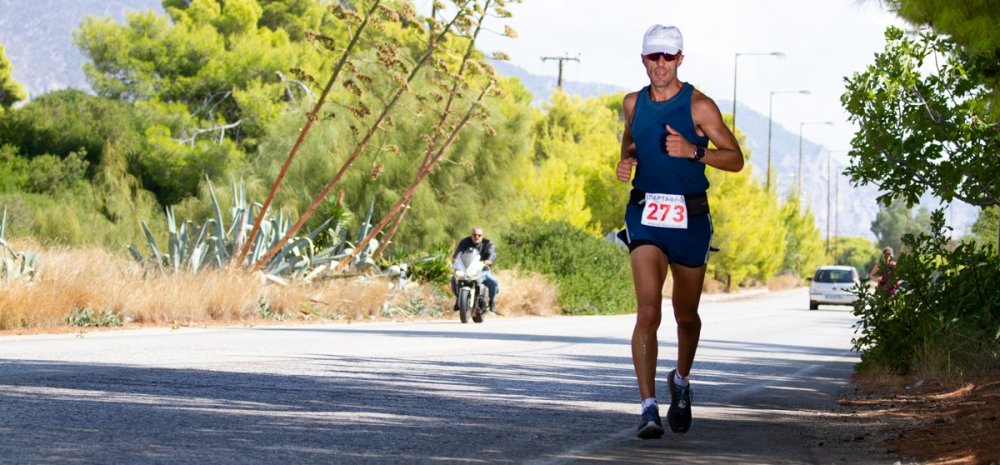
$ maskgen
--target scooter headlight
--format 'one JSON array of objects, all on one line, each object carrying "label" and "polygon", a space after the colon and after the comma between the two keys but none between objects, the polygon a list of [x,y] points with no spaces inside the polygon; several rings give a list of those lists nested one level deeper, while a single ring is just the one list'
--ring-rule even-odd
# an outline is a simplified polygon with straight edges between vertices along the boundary
[{"label": "scooter headlight", "polygon": [[461,270],[456,270],[455,273],[456,278],[461,279],[463,279],[465,276],[465,272]]}]

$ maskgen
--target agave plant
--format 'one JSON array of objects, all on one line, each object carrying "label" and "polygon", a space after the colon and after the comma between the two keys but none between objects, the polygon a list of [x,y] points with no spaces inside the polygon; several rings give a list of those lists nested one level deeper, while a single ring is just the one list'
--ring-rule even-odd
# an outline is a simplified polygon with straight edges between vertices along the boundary
[{"label": "agave plant", "polygon": [[[134,244],[128,247],[131,254],[138,262],[164,273],[191,272],[195,273],[208,268],[218,269],[230,265],[245,242],[248,233],[255,221],[254,213],[260,210],[260,204],[247,202],[243,182],[232,182],[234,204],[230,211],[228,226],[210,180],[207,185],[214,212],[213,217],[199,225],[188,219],[178,223],[171,207],[165,208],[168,234],[165,251],[160,247],[146,223],[141,224],[151,253],[145,257]],[[345,240],[347,223],[345,218],[330,217],[319,226],[303,236],[297,236],[287,242],[262,270],[269,279],[283,284],[286,278],[310,280],[326,269],[326,265],[341,259],[352,251],[351,244]],[[255,236],[248,255],[240,266],[246,266],[255,263],[289,231],[292,217],[280,211],[277,217],[266,213],[261,222],[260,233]],[[325,232],[332,239],[331,244],[319,251],[315,246],[318,236]],[[355,261],[360,264],[371,261],[369,252]],[[374,199],[365,223],[368,227],[374,206]],[[361,238],[366,230],[363,225]]]},{"label": "agave plant", "polygon": [[29,251],[20,253],[13,250],[4,238],[6,228],[7,208],[4,207],[0,221],[0,248],[2,248],[2,253],[0,253],[0,279],[9,282],[19,280],[31,281],[35,279],[40,275],[41,265],[41,261],[38,254]]}]

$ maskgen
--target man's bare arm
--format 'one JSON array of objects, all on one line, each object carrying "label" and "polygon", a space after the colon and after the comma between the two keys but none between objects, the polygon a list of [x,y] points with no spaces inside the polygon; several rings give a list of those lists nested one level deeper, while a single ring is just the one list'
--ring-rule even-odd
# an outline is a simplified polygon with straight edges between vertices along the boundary
[{"label": "man's bare arm", "polygon": [[635,155],[636,147],[631,132],[631,122],[634,112],[637,96],[634,92],[626,95],[623,101],[624,127],[621,144],[620,159],[616,167],[616,177],[622,182],[627,182],[630,180],[633,168],[637,163]]},{"label": "man's bare arm", "polygon": [[744,158],[736,137],[724,123],[720,110],[713,100],[698,92],[692,102],[692,115],[696,128],[706,135],[716,148],[712,149],[706,148],[705,155],[701,161],[705,164],[724,171],[739,172],[744,166]]}]

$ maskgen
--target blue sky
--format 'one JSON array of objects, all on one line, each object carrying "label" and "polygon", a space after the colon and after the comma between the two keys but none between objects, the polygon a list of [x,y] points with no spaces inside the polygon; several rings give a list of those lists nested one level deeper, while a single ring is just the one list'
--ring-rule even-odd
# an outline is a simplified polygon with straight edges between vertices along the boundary
[{"label": "blue sky", "polygon": [[[647,0],[524,0],[522,4],[508,3],[514,18],[492,21],[486,26],[494,32],[480,37],[480,48],[485,51],[502,50],[511,56],[511,62],[535,74],[556,76],[558,67],[554,61],[542,62],[541,56],[579,56],[579,62],[566,62],[563,79],[608,83],[634,90],[648,83],[639,58],[643,32],[653,23],[672,24],[681,28],[685,43],[685,60],[678,73],[681,80],[691,82],[715,100],[733,100],[735,53],[783,51],[784,59],[767,56],[740,56],[736,75],[737,101],[766,115],[773,101],[773,120],[797,134],[801,123],[833,121],[834,125],[807,125],[802,127],[805,137],[835,151],[848,149],[854,130],[840,104],[845,76],[864,69],[884,46],[884,31],[888,25],[907,26],[877,0],[836,0],[814,1],[788,0],[717,0],[699,1]],[[500,36],[506,23],[519,33],[517,40]],[[811,95],[775,94],[772,99],[771,91],[809,90]],[[430,0],[414,0],[422,14],[429,12]],[[720,109],[725,113],[732,112],[732,107]]]}]

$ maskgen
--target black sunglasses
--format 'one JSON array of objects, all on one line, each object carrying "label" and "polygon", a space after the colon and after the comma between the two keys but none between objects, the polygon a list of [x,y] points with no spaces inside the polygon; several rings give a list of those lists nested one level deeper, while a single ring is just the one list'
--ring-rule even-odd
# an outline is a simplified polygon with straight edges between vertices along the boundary
[{"label": "black sunglasses", "polygon": [[662,58],[669,62],[673,61],[680,55],[680,51],[676,54],[671,54],[663,52],[656,52],[650,54],[644,55],[644,59],[645,58],[653,62],[657,62]]}]

